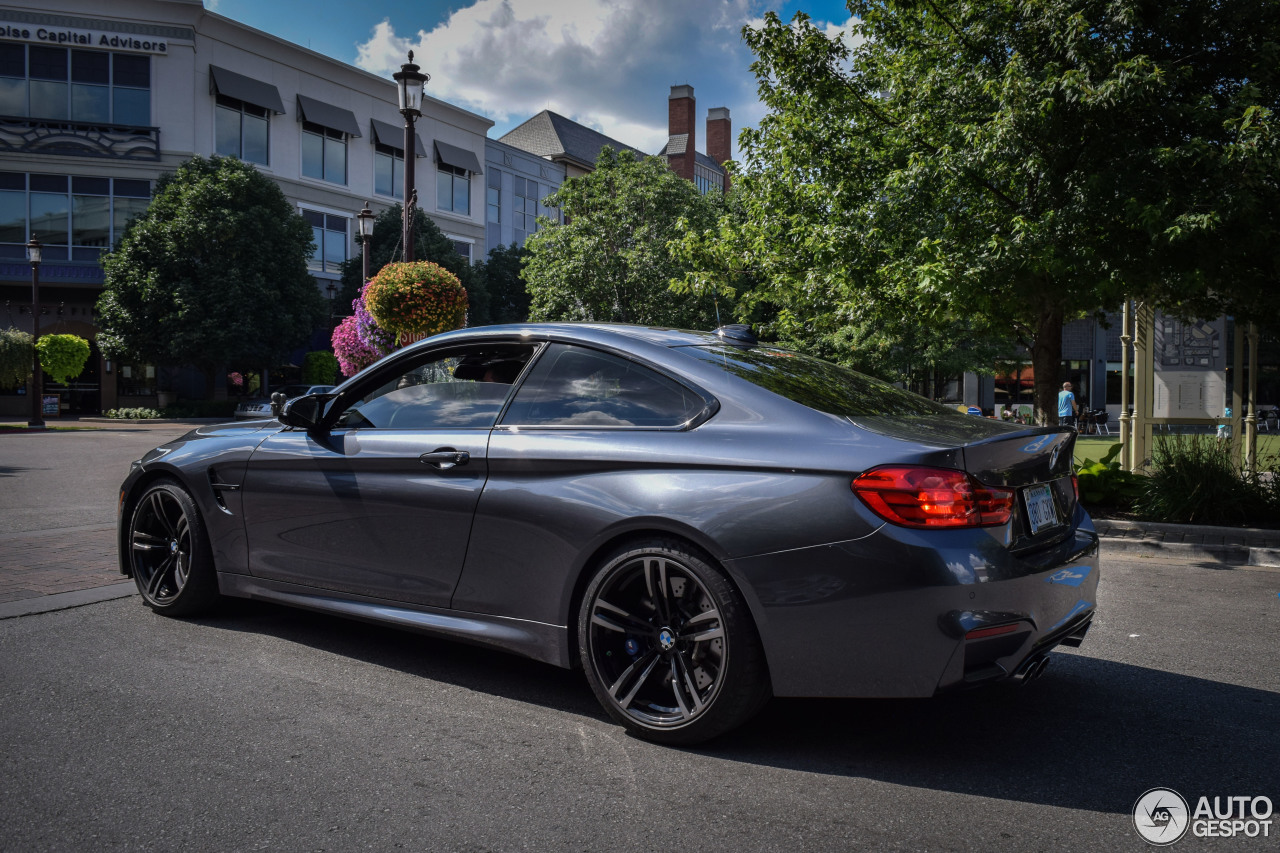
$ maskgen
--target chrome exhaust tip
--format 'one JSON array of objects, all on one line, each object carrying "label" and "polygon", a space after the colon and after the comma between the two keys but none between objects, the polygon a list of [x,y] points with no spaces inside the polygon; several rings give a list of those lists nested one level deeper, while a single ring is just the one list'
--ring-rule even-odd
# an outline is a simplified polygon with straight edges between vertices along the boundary
[{"label": "chrome exhaust tip", "polygon": [[1046,654],[1030,659],[1020,667],[1016,677],[1024,684],[1028,683],[1040,677],[1048,666],[1050,657]]}]

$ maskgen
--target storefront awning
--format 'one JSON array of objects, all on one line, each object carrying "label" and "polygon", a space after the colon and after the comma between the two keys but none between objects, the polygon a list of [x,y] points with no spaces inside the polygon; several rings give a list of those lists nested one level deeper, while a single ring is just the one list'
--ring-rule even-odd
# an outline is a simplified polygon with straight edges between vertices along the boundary
[{"label": "storefront awning", "polygon": [[356,137],[362,137],[354,112],[299,94],[297,100],[300,120],[312,123]]},{"label": "storefront awning", "polygon": [[283,102],[276,86],[210,64],[209,68],[212,91],[217,94],[228,97],[280,114],[285,112]]},{"label": "storefront awning", "polygon": [[[404,133],[403,128],[375,119],[371,119],[373,137],[376,143],[388,146],[403,151],[404,141]],[[415,131],[414,138],[416,157],[427,157],[427,152],[420,136]]]},{"label": "storefront awning", "polygon": [[479,162],[475,154],[471,151],[439,141],[434,142],[437,161],[444,164],[476,174],[482,174]]}]

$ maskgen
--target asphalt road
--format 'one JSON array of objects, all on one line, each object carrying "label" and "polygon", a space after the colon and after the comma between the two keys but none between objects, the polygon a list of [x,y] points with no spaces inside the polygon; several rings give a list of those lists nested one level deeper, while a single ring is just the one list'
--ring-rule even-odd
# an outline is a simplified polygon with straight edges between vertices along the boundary
[{"label": "asphalt road", "polygon": [[0,533],[16,533],[41,530],[55,530],[97,524],[114,524],[119,485],[128,473],[130,463],[149,449],[186,433],[192,425],[122,425],[99,429],[89,429],[43,434],[0,434]]},{"label": "asphalt road", "polygon": [[[185,622],[156,616],[132,598],[0,622],[0,850],[595,850],[803,851],[862,850],[1101,851],[1149,849],[1131,827],[1131,806],[1150,787],[1171,787],[1187,798],[1264,794],[1280,806],[1280,572],[1112,559],[1105,561],[1100,614],[1083,648],[1057,654],[1046,675],[1032,685],[922,701],[776,700],[750,725],[700,750],[674,750],[631,739],[607,721],[579,675],[494,652],[260,603],[234,602],[217,616]],[[1275,850],[1280,816],[1267,839],[1185,837],[1173,850]]]}]

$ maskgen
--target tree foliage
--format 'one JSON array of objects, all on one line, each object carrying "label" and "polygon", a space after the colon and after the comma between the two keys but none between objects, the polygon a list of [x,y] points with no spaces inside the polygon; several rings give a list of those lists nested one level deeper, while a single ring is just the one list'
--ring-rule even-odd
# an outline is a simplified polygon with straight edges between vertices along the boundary
[{"label": "tree foliage", "polygon": [[13,328],[0,329],[0,389],[9,389],[16,388],[26,383],[32,372],[34,364],[32,341],[32,337],[29,333]]},{"label": "tree foliage", "polygon": [[[530,299],[523,273],[523,266],[530,254],[529,249],[514,244],[492,248],[483,266],[482,273],[489,301],[489,315],[486,322],[496,324],[525,322],[529,319]],[[472,316],[470,325],[483,325]]]},{"label": "tree foliage", "polygon": [[251,166],[235,159],[195,157],[158,181],[154,198],[148,209],[131,224],[117,248],[104,257],[105,283],[99,302],[99,346],[106,355],[171,366],[193,365],[205,372],[207,392],[212,395],[215,369],[229,363],[270,363],[303,343],[324,314],[323,300],[305,264],[313,249],[310,227],[288,203],[278,185]]},{"label": "tree foliage", "polygon": [[758,60],[753,65],[768,115],[740,138],[745,164],[734,182],[746,212],[741,224],[706,234],[690,251],[703,252],[703,276],[727,269],[753,273],[764,291],[756,298],[774,304],[783,335],[850,342],[901,340],[908,350],[929,341],[1019,338],[1032,351],[1040,409],[1050,411],[1059,368],[1063,322],[1115,307],[1126,293],[1184,312],[1231,312],[1265,321],[1280,303],[1276,280],[1277,141],[1275,124],[1280,6],[1266,1],[1146,0],[986,0],[853,0],[852,51],[798,15],[789,25],[770,13],[761,27],[743,31]]},{"label": "tree foliage", "polygon": [[535,320],[604,321],[665,325],[692,328],[711,326],[716,313],[712,296],[670,290],[671,281],[682,279],[689,270],[689,262],[670,251],[668,244],[683,236],[687,229],[711,229],[723,207],[717,193],[703,197],[692,183],[675,175],[659,157],[636,158],[632,152],[618,153],[605,146],[592,173],[565,181],[545,202],[563,212],[565,224],[542,228],[525,243],[530,253],[523,271],[530,299],[530,317]]}]

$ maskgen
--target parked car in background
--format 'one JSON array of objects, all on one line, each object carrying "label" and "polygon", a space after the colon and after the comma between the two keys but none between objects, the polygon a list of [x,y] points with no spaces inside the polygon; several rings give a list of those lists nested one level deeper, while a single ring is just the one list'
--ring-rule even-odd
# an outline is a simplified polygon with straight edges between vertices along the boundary
[{"label": "parked car in background", "polygon": [[[248,419],[273,418],[271,397],[260,397],[243,401],[235,408],[234,417],[241,420]],[[276,389],[271,393],[282,392],[288,400],[311,394],[318,394],[331,391],[337,386],[329,385],[317,385],[291,384]]]},{"label": "parked car in background", "polygon": [[1057,645],[1080,645],[1094,615],[1099,572],[1099,540],[1079,499],[1072,466],[1075,431],[1066,427],[1027,427],[967,416],[875,379],[796,352],[760,344],[745,326],[693,332],[599,324],[526,324],[458,330],[408,346],[331,390],[292,399],[276,421],[201,427],[134,462],[121,490],[118,541],[121,572],[134,578],[146,606],[172,616],[199,612],[224,595],[253,598],[480,643],[563,667],[580,667],[605,710],[634,735],[665,743],[696,743],[748,720],[770,696],[914,697],[1040,675]]}]

